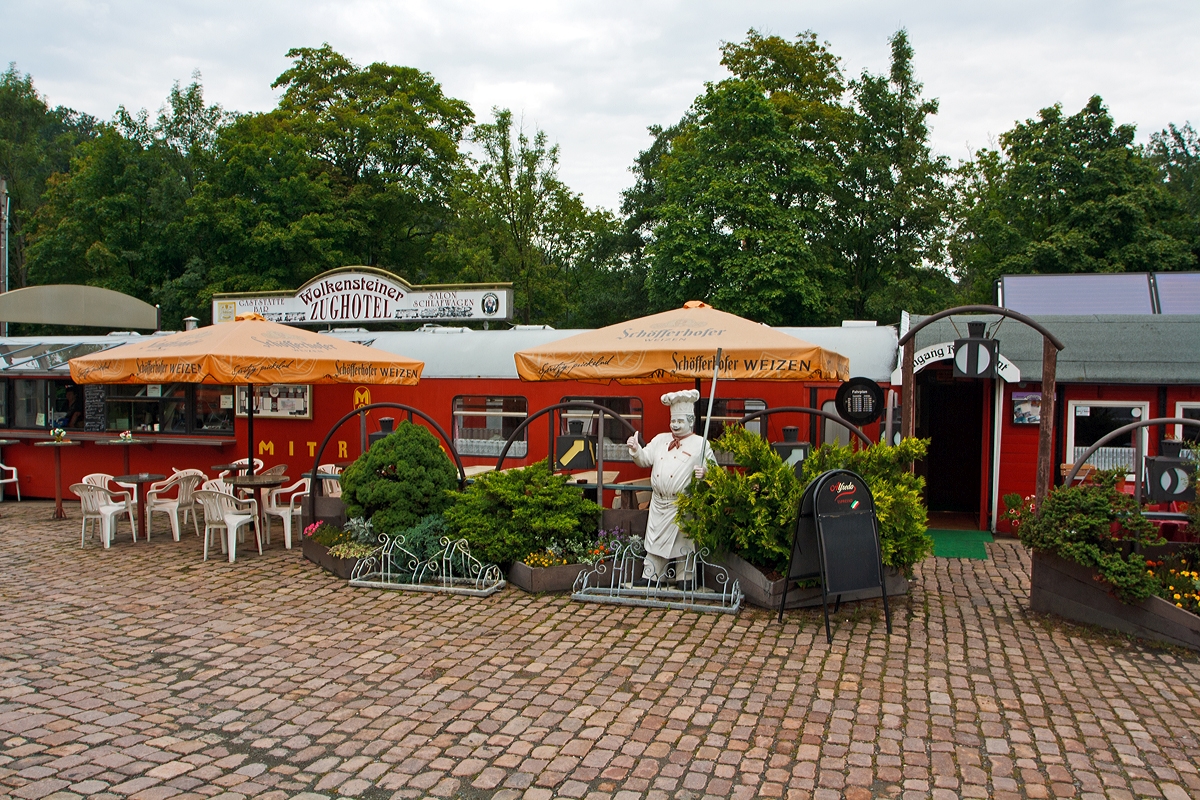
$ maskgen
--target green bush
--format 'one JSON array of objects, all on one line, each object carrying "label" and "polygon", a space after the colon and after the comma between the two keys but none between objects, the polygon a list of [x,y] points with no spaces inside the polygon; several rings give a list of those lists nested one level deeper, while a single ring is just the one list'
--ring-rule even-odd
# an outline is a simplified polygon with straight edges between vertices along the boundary
[{"label": "green bush", "polygon": [[796,512],[802,488],[793,471],[762,437],[737,426],[730,426],[714,444],[716,448],[731,453],[739,469],[726,470],[709,466],[705,479],[693,481],[688,493],[679,496],[677,518],[681,531],[700,548],[706,548],[713,554],[733,552],[760,568],[784,572],[788,564]]},{"label": "green bush", "polygon": [[427,514],[443,512],[453,501],[449,491],[457,487],[457,472],[435,436],[422,426],[403,421],[394,433],[374,443],[369,450],[347,468],[340,478],[348,516],[369,518],[377,533],[392,533],[413,526]]},{"label": "green bush", "polygon": [[893,447],[882,442],[856,451],[850,446],[822,445],[803,462],[802,479],[805,486],[823,472],[833,469],[847,469],[863,477],[871,491],[875,504],[878,521],[883,563],[894,567],[911,578],[913,566],[931,554],[934,543],[927,532],[927,510],[922,499],[924,479],[908,470],[911,463],[925,456],[930,442],[926,439],[908,438]]},{"label": "green bush", "polygon": [[397,532],[397,536],[403,536],[404,540],[403,547],[419,559],[429,559],[442,550],[441,539],[447,536],[447,530],[444,516],[437,514],[431,514],[424,517],[415,525]]},{"label": "green bush", "polygon": [[1024,520],[1017,530],[1021,542],[1034,550],[1054,554],[1083,566],[1095,569],[1112,586],[1118,598],[1127,603],[1140,601],[1156,593],[1160,582],[1149,569],[1145,557],[1134,551],[1139,547],[1165,544],[1151,522],[1140,514],[1134,498],[1117,490],[1116,485],[1123,477],[1123,469],[1097,473],[1091,484],[1057,488],[1046,497],[1037,513]]},{"label": "green bush", "polygon": [[566,476],[553,474],[545,462],[539,462],[524,469],[485,473],[479,476],[444,513],[446,525],[451,538],[467,538],[473,556],[487,562],[506,564],[547,548],[553,542],[590,542],[595,540],[601,508],[597,504],[584,498],[581,490],[568,484]]}]

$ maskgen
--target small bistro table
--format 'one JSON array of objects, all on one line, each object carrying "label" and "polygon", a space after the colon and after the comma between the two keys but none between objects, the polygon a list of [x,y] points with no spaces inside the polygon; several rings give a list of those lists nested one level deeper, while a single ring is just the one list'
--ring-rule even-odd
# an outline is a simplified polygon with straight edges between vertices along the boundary
[{"label": "small bistro table", "polygon": [[61,448],[81,445],[79,441],[65,439],[60,441],[53,440],[49,441],[35,442],[34,447],[54,447],[54,479],[56,507],[53,515],[53,519],[64,519],[66,515],[62,503],[61,460]]},{"label": "small bistro table", "polygon": [[[260,490],[278,488],[289,481],[288,475],[267,474],[263,475],[227,475],[223,480],[235,488],[249,490],[255,495],[255,499],[261,499]],[[259,502],[258,506],[259,520],[265,519],[265,503]]]},{"label": "small bistro table", "polygon": [[120,484],[134,484],[136,488],[139,538],[143,536],[149,542],[149,535],[145,525],[145,512],[146,492],[143,485],[163,480],[167,477],[163,474],[145,473],[115,476],[114,481]]}]

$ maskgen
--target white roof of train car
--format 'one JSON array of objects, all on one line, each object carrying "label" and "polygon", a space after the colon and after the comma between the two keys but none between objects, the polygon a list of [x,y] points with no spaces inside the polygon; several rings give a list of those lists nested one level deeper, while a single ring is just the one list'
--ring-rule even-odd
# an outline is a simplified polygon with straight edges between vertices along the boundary
[{"label": "white roof of train car", "polygon": [[[349,330],[333,331],[329,335],[370,345],[388,351],[425,361],[424,378],[517,378],[514,355],[517,351],[582,333],[579,329],[557,330],[539,326],[517,326],[511,329],[482,331],[463,328],[427,326],[421,330],[406,332],[355,331]],[[851,375],[866,377],[882,382],[888,381],[896,361],[898,333],[892,326],[778,328],[787,334],[835,351],[849,358]],[[68,350],[74,345],[86,344],[110,347],[143,338],[137,334],[116,333],[96,336],[31,336],[0,339],[0,355],[11,352],[13,358],[0,361],[0,373],[15,376],[24,373],[56,374],[68,371],[66,361],[57,361],[57,354],[82,355]],[[50,354],[48,359],[31,357]]]}]

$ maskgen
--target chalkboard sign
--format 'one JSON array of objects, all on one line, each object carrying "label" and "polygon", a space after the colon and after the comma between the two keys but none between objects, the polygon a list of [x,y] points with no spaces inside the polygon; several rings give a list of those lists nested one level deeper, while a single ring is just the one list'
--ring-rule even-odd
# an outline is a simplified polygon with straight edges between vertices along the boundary
[{"label": "chalkboard sign", "polygon": [[85,422],[85,430],[101,432],[106,429],[106,386],[93,384],[84,386]]},{"label": "chalkboard sign", "polygon": [[[890,612],[884,581],[874,500],[863,477],[847,470],[830,470],[817,477],[806,489],[801,499],[787,575],[788,582],[817,577],[821,580],[827,639],[832,642],[828,613],[828,595],[835,595],[840,603],[841,594],[876,588],[881,590],[889,634],[891,630]],[[787,598],[786,587],[778,613],[781,621]]]}]

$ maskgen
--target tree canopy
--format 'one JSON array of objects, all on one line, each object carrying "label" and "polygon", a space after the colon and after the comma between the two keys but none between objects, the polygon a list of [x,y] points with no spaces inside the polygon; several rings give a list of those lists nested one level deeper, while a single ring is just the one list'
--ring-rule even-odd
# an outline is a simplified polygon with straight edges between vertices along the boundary
[{"label": "tree canopy", "polygon": [[11,285],[72,282],[112,288],[161,305],[168,327],[190,314],[206,320],[215,292],[292,289],[333,267],[363,263],[388,270],[414,283],[512,282],[517,322],[596,327],[696,300],[773,325],[817,325],[862,318],[893,324],[904,310],[927,313],[960,301],[988,301],[996,278],[1007,273],[1195,270],[1200,253],[1200,138],[1190,124],[1171,125],[1138,146],[1133,125],[1116,123],[1098,96],[1071,116],[1055,105],[1022,122],[955,169],[929,143],[938,101],[924,96],[907,31],[892,35],[888,71],[847,76],[833,48],[810,30],[789,39],[750,30],[742,41],[723,43],[719,56],[728,76],[705,85],[680,120],[650,127],[650,144],[635,158],[619,212],[590,207],[560,176],[561,150],[547,131],[526,128],[508,108],[479,121],[466,102],[447,95],[435,77],[414,67],[377,63],[359,66],[327,45],[290,49],[291,65],[271,84],[282,93],[275,109],[242,115],[206,101],[200,75],[172,87],[158,113],[121,109],[107,122],[47,102],[14,64],[0,78],[0,168],[12,197]]}]

